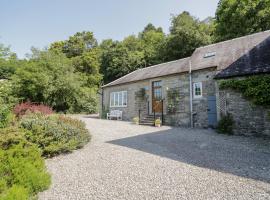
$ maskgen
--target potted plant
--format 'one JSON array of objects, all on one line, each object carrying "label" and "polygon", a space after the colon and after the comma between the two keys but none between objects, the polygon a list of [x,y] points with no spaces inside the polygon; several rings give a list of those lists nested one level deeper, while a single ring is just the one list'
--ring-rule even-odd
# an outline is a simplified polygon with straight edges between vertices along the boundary
[{"label": "potted plant", "polygon": [[137,125],[139,124],[139,118],[138,117],[134,117],[133,119],[133,123]]},{"label": "potted plant", "polygon": [[160,118],[157,118],[155,121],[155,125],[156,127],[160,127],[161,126],[161,122]]}]

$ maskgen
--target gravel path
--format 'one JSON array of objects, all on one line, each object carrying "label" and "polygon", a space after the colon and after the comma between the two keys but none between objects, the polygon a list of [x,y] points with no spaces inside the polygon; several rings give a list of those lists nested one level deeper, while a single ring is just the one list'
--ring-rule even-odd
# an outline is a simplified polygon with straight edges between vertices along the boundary
[{"label": "gravel path", "polygon": [[233,136],[219,135],[210,130],[204,130],[163,127],[159,128],[133,125],[127,122],[101,120],[81,117],[86,123],[93,137],[91,142],[83,148],[70,154],[59,156],[45,161],[52,176],[52,184],[50,189],[38,195],[40,200],[88,200],[103,199],[128,200],[137,199],[141,200],[148,199],[166,199],[170,200],[177,199],[241,199],[245,200],[252,199],[270,199],[270,142],[266,140]]}]

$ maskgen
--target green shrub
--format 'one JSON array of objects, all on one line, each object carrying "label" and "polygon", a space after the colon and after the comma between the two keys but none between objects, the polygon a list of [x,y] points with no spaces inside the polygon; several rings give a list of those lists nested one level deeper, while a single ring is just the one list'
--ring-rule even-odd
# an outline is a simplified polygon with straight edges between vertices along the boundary
[{"label": "green shrub", "polygon": [[10,128],[0,129],[0,149],[4,150],[8,150],[10,148],[14,145],[16,145],[20,143],[25,143],[27,142],[25,138],[25,134],[26,132],[24,130],[16,128],[17,127],[8,127]]},{"label": "green shrub", "polygon": [[86,128],[84,123],[79,120],[74,119],[67,117],[59,115],[54,115],[46,116],[39,113],[27,115],[22,118],[20,123],[22,127],[30,131],[26,135],[27,140],[38,145],[38,147],[42,150],[42,154],[47,157],[50,157],[58,154],[72,151],[83,146],[90,140],[90,136]]},{"label": "green shrub", "polygon": [[101,119],[107,119],[107,113],[109,113],[109,109],[107,107],[103,107],[101,115]]},{"label": "green shrub", "polygon": [[270,107],[270,75],[259,75],[255,76],[251,76],[244,79],[232,79],[224,80],[220,82],[220,88],[223,89],[232,89],[236,91],[240,92],[247,98],[251,100],[254,104],[264,106],[268,108]]},{"label": "green shrub", "polygon": [[0,199],[3,200],[27,200],[29,199],[29,195],[28,191],[24,187],[16,185],[13,185],[12,187],[8,189],[5,193]]},{"label": "green shrub", "polygon": [[233,118],[231,114],[227,114],[227,115],[221,117],[220,121],[218,122],[217,131],[219,133],[232,135],[233,134],[233,130],[234,122]]},{"label": "green shrub", "polygon": [[41,158],[41,153],[37,146],[27,141],[24,136],[28,133],[23,130],[15,128],[0,129],[0,199],[7,200],[16,199],[20,199],[24,200],[34,196],[39,192],[47,189],[50,184],[50,177],[46,170],[44,161],[42,157]]},{"label": "green shrub", "polygon": [[13,119],[13,115],[10,109],[7,105],[4,105],[0,103],[0,128],[4,128],[6,127],[11,123]]}]

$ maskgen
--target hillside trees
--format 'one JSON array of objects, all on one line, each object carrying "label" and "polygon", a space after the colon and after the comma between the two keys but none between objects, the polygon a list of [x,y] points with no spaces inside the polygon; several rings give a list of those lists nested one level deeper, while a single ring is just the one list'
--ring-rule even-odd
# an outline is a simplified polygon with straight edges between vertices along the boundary
[{"label": "hillside trees", "polygon": [[215,33],[216,41],[222,41],[254,33],[262,31],[269,30],[270,28],[270,0],[247,0],[243,1],[233,0],[220,0],[216,12],[216,28]]},{"label": "hillside trees", "polygon": [[0,43],[0,79],[6,79],[0,86],[0,101],[5,103],[10,102],[25,101],[29,100],[34,102],[47,104],[53,107],[56,111],[69,112],[95,112],[97,105],[97,92],[100,85],[108,83],[133,71],[142,68],[190,56],[196,48],[215,42],[229,39],[265,30],[270,29],[270,0],[247,0],[243,1],[229,0],[220,0],[216,13],[216,19],[210,17],[202,21],[186,12],[173,16],[171,20],[171,24],[168,34],[164,33],[161,27],[157,27],[150,23],[146,25],[144,29],[137,34],[130,35],[119,41],[108,39],[104,40],[99,44],[94,36],[93,32],[85,31],[79,32],[62,41],[57,41],[49,45],[49,49],[40,50],[33,48],[32,53],[28,59],[21,60],[5,46]]},{"label": "hillside trees", "polygon": [[123,76],[126,74],[131,72],[137,69],[145,66],[144,54],[142,50],[141,42],[137,37],[133,36],[128,36],[130,37],[126,38],[121,42],[109,40],[104,40],[100,45],[102,53],[101,58],[101,72],[104,76],[104,83],[107,83]]},{"label": "hillside trees", "polygon": [[184,12],[179,15],[172,18],[170,30],[170,34],[167,36],[165,46],[163,53],[164,59],[168,61],[174,60],[190,56],[196,48],[205,45],[212,43],[212,24],[201,21],[192,16],[188,12]]},{"label": "hillside trees", "polygon": [[163,58],[161,57],[160,50],[165,39],[165,35],[161,28],[157,28],[151,24],[148,24],[140,34],[136,35],[131,35],[127,37],[122,41],[114,41],[111,39],[105,40],[100,44],[101,54],[101,72],[104,76],[104,82],[107,83],[121,77],[126,74],[131,72],[137,69],[145,67],[163,62]]},{"label": "hillside trees", "polygon": [[25,62],[25,60],[21,60],[17,59],[17,58],[16,54],[10,51],[9,47],[7,47],[0,43],[0,79],[9,79],[15,72],[16,68],[20,65],[24,64]]}]

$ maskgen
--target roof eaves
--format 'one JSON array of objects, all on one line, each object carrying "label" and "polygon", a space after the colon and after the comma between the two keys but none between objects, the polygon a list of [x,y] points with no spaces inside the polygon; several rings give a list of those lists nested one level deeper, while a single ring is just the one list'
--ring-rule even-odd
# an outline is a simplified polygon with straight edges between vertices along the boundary
[{"label": "roof eaves", "polygon": [[[145,80],[149,79],[149,78],[137,80],[133,81],[127,82],[116,84],[113,83],[120,81],[118,80],[120,80],[125,78],[126,76],[131,75],[131,74],[140,70],[145,70],[151,68],[158,67],[158,66],[172,63],[182,60],[190,59],[190,57],[185,57],[187,58],[184,58],[168,62],[162,63],[155,65],[144,68],[141,68],[129,73],[129,74],[124,75],[124,76],[109,83],[105,85],[101,86],[101,88],[109,87],[112,86],[119,85],[132,82],[136,82],[141,80]],[[170,75],[169,73],[168,75]]]}]

